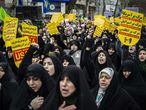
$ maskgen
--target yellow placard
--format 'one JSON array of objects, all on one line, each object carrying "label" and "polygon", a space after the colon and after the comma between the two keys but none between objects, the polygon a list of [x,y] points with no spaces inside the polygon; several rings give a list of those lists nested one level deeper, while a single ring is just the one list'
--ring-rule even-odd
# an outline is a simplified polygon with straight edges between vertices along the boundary
[{"label": "yellow placard", "polygon": [[111,23],[114,23],[115,21],[114,17],[110,17],[109,19]]},{"label": "yellow placard", "polygon": [[111,27],[110,26],[111,24],[109,20],[107,18],[104,23],[104,29],[109,30],[110,30]]},{"label": "yellow placard", "polygon": [[58,34],[59,32],[57,28],[57,24],[53,22],[52,23],[48,23],[47,26],[48,30],[51,35]]},{"label": "yellow placard", "polygon": [[57,13],[53,14],[51,18],[51,22],[55,22],[58,26],[64,19],[62,13]]},{"label": "yellow placard", "polygon": [[65,19],[68,19],[70,21],[75,21],[76,19],[76,14],[66,14],[65,17]]},{"label": "yellow placard", "polygon": [[19,68],[19,66],[21,62],[23,59],[23,58],[30,46],[30,42],[28,37],[22,37],[20,38],[16,38],[11,41],[11,46],[12,48],[14,61],[17,67]]},{"label": "yellow placard", "polygon": [[99,26],[103,26],[105,22],[105,19],[101,18],[98,18],[94,19],[94,25]]},{"label": "yellow placard", "polygon": [[38,31],[36,30],[38,30],[37,27],[37,26],[28,25],[23,23],[22,26],[22,35],[25,36],[38,36]]},{"label": "yellow placard", "polygon": [[144,17],[143,24],[144,25],[146,26],[146,17]]},{"label": "yellow placard", "polygon": [[105,18],[107,17],[100,15],[95,15],[94,18],[94,20],[98,18],[106,19]]},{"label": "yellow placard", "polygon": [[96,28],[94,32],[93,37],[101,37],[101,35],[104,29],[104,27],[100,26],[96,26]]},{"label": "yellow placard", "polygon": [[10,42],[13,38],[16,38],[17,30],[18,22],[18,18],[14,18],[8,17],[4,19],[3,35],[3,38],[6,44],[6,48],[7,47],[11,45]]},{"label": "yellow placard", "polygon": [[135,45],[139,40],[141,35],[141,31],[143,20],[144,15],[140,13],[135,12],[127,10],[123,10],[122,13],[121,19],[121,23],[119,27],[118,28],[119,32],[118,30],[118,36],[122,44],[129,46]]},{"label": "yellow placard", "polygon": [[114,21],[116,24],[120,25],[121,19],[122,18],[115,18]]}]

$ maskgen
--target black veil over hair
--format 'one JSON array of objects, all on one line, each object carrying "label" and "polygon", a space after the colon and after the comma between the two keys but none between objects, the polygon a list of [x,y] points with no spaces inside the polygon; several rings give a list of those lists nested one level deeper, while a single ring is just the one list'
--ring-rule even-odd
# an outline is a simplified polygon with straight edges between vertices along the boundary
[{"label": "black veil over hair", "polygon": [[56,88],[51,92],[53,93],[49,95],[41,110],[58,110],[59,106],[64,102],[61,102],[61,100],[60,95],[61,95],[59,87],[59,83],[62,77],[67,76],[74,85],[75,85],[77,94],[78,94],[77,97],[78,98],[77,102],[71,104],[74,104],[77,108],[77,110],[97,110],[96,104],[95,103],[89,91],[89,88],[84,75],[83,74],[81,69],[73,65],[71,65],[65,68]]},{"label": "black veil over hair", "polygon": [[[143,80],[139,70],[137,64],[134,60],[130,59],[125,59],[122,64],[120,69],[119,72],[118,77],[121,84],[122,82],[122,86],[123,84],[126,85],[132,85],[130,86],[134,85],[133,86],[136,84],[142,85],[140,84],[144,83],[144,80]],[[123,74],[123,70],[127,70],[131,71],[131,73],[128,78],[125,78]]]},{"label": "black veil over hair", "polygon": [[[46,98],[50,92],[55,86],[55,82],[51,78],[47,72],[43,67],[42,65],[38,64],[31,64],[27,69],[27,73],[20,85],[15,95],[15,97],[11,105],[11,106],[10,110],[21,110],[23,109],[30,104],[31,100],[38,96],[42,96],[42,97]],[[34,92],[28,85],[26,81],[28,76],[33,76],[37,77],[42,81],[42,85],[39,91],[38,92]]]},{"label": "black veil over hair", "polygon": [[137,57],[138,67],[140,71],[140,73],[144,81],[146,82],[146,60],[142,62],[139,60],[139,53],[142,51],[146,51],[146,48],[142,48],[141,50],[140,48],[137,54]]},{"label": "black veil over hair", "polygon": [[[99,50],[101,51],[91,54],[94,62],[95,64],[95,68],[97,72],[97,77],[99,73],[103,68],[107,67],[111,67],[115,69],[115,68],[112,62],[108,53],[104,50]],[[99,54],[103,52],[105,54],[106,58],[106,62],[103,64],[99,64],[98,59]]]},{"label": "black veil over hair", "polygon": [[[57,82],[59,79],[59,78],[61,75],[63,67],[61,62],[57,57],[53,56],[48,56],[46,55],[43,59],[43,61],[47,58],[50,58],[52,61],[54,65],[55,69],[55,74],[52,76],[55,81]],[[42,62],[42,63],[43,63],[44,62]]]}]

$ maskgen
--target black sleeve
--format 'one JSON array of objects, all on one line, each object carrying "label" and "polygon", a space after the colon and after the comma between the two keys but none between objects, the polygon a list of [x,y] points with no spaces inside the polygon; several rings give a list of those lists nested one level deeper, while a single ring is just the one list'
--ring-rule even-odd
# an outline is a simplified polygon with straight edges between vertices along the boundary
[{"label": "black sleeve", "polygon": [[20,64],[20,65],[17,72],[18,78],[18,82],[20,83],[25,75],[26,72],[25,72],[27,68],[31,63],[32,65],[32,60],[33,54],[36,50],[37,52],[37,48],[31,45],[29,49],[25,55],[21,63]]},{"label": "black sleeve", "polygon": [[[93,88],[95,85],[97,80],[96,77],[97,79],[96,75],[95,70],[96,72],[94,63],[91,57],[92,47],[93,43],[92,45],[92,41],[86,41],[86,43],[83,48],[85,48],[81,51],[84,53],[80,54],[83,56],[81,56],[81,60],[80,64],[82,69],[85,71],[86,75],[85,75],[88,82],[90,86],[90,88]],[[89,50],[87,50],[87,48],[88,46]]]}]

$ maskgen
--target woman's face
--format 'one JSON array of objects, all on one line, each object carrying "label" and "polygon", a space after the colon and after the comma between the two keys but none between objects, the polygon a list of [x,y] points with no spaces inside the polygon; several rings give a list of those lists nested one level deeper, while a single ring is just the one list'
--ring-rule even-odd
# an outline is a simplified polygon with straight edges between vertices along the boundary
[{"label": "woman's face", "polygon": [[53,75],[55,74],[55,68],[54,63],[53,63],[51,58],[45,58],[43,62],[43,66],[51,77]]},{"label": "woman's face", "polygon": [[107,89],[110,84],[110,83],[112,79],[108,74],[103,72],[103,74],[102,72],[99,78],[99,84],[101,88],[105,90],[106,89]]},{"label": "woman's face", "polygon": [[79,49],[78,48],[74,43],[72,46],[71,44],[71,50],[75,51]]},{"label": "woman's face", "polygon": [[0,80],[2,78],[5,73],[2,67],[0,65]]},{"label": "woman's face", "polygon": [[116,51],[112,48],[109,48],[108,51],[109,55],[114,55],[112,54]]},{"label": "woman's face", "polygon": [[62,65],[63,63],[63,67],[67,67],[69,64],[69,62],[65,59],[64,58]]},{"label": "woman's face", "polygon": [[12,58],[13,56],[13,55],[12,51],[8,51],[8,58]]},{"label": "woman's face", "polygon": [[143,62],[146,60],[146,51],[142,50],[139,52],[139,59],[142,63]]},{"label": "woman's face", "polygon": [[123,70],[123,74],[125,78],[128,78],[131,73],[131,71],[127,70]]},{"label": "woman's face", "polygon": [[134,53],[136,51],[136,47],[134,46],[130,46],[129,49],[129,53]]},{"label": "woman's face", "polygon": [[106,62],[106,58],[105,53],[101,52],[100,52],[98,56],[98,60],[99,64],[105,64]]},{"label": "woman's face", "polygon": [[33,90],[35,91],[33,92],[36,92],[40,89],[42,85],[42,80],[41,82],[40,78],[33,76],[28,76],[26,81],[29,87]]},{"label": "woman's face", "polygon": [[60,88],[61,95],[64,97],[67,97],[71,95],[76,89],[75,85],[73,84],[67,76],[66,76],[62,79],[61,79],[59,84]]}]

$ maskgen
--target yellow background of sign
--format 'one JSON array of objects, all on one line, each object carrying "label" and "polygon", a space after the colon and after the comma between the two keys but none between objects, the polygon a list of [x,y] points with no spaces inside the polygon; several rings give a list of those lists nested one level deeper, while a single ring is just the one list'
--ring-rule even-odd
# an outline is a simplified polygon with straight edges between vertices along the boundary
[{"label": "yellow background of sign", "polygon": [[16,38],[11,41],[12,50],[15,51],[15,50],[19,50],[25,48],[30,47],[30,42],[28,37],[22,37],[20,38]]},{"label": "yellow background of sign", "polygon": [[59,32],[57,28],[57,24],[53,22],[54,23],[48,23],[47,26],[48,30],[51,35],[58,34],[59,34]]},{"label": "yellow background of sign", "polygon": [[37,26],[28,25],[26,24],[22,24],[22,32],[23,36],[27,35],[28,36],[38,36],[38,31]]},{"label": "yellow background of sign", "polygon": [[144,25],[146,26],[146,17],[144,17],[143,24]]},{"label": "yellow background of sign", "polygon": [[65,19],[68,19],[70,21],[75,21],[76,19],[76,14],[66,14],[65,17]]},{"label": "yellow background of sign", "polygon": [[101,26],[97,26],[94,32],[93,36],[96,37],[101,37],[101,35],[104,29],[105,28]]},{"label": "yellow background of sign", "polygon": [[55,22],[58,26],[64,19],[62,13],[57,13],[53,14],[51,18],[51,22]]}]

